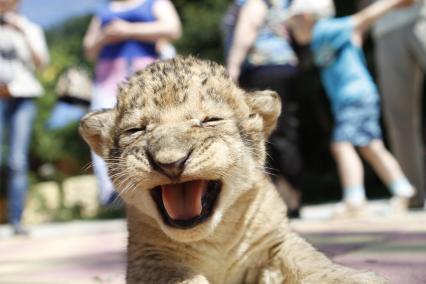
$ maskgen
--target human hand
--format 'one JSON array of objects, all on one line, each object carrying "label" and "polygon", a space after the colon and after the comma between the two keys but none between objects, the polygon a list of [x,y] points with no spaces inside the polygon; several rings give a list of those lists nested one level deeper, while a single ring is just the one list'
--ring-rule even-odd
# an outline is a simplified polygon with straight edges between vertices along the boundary
[{"label": "human hand", "polygon": [[4,14],[3,20],[5,24],[20,32],[24,32],[24,28],[22,22],[22,17],[18,14],[14,12],[8,12]]},{"label": "human hand", "polygon": [[114,43],[128,39],[129,35],[129,30],[131,29],[130,24],[129,22],[123,20],[117,19],[115,20],[114,20],[103,29],[103,33],[104,41],[107,43]]},{"label": "human hand", "polygon": [[8,88],[6,84],[0,84],[0,99],[4,98],[8,98],[12,96],[11,95]]},{"label": "human hand", "polygon": [[286,39],[290,37],[289,36],[288,28],[285,22],[280,22],[272,25],[271,28],[275,34],[276,34],[282,38]]},{"label": "human hand", "polygon": [[238,80],[240,75],[240,68],[237,66],[229,65],[227,68],[230,76],[233,81],[238,84]]},{"label": "human hand", "polygon": [[414,5],[415,0],[400,0],[397,2],[399,2],[397,6],[397,7],[401,8],[411,6],[413,3]]}]

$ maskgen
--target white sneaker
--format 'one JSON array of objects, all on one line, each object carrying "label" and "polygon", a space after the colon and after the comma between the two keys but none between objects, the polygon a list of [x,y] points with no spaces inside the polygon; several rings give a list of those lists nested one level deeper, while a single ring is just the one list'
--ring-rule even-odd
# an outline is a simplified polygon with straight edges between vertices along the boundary
[{"label": "white sneaker", "polygon": [[363,202],[358,204],[354,204],[346,202],[341,202],[336,205],[336,206],[333,213],[333,219],[354,219],[361,218],[369,216],[369,212],[367,204],[367,202]]},{"label": "white sneaker", "polygon": [[399,196],[393,196],[389,201],[392,213],[398,214],[402,214],[407,212],[408,211],[410,198],[409,197]]}]

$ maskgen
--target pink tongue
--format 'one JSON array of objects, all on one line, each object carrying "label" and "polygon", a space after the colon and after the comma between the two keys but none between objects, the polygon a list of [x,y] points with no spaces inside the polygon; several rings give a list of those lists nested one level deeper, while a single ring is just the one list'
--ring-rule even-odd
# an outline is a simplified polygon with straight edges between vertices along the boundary
[{"label": "pink tongue", "polygon": [[206,187],[206,181],[196,180],[197,181],[192,181],[181,184],[174,184],[166,185],[162,186],[162,197],[165,209],[170,217],[174,220],[187,220],[196,217],[200,215],[202,211],[202,197]]}]

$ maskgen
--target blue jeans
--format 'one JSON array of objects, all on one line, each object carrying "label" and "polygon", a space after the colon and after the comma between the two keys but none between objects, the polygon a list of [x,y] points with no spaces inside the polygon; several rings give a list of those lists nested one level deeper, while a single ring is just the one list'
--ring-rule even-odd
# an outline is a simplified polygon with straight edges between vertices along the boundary
[{"label": "blue jeans", "polygon": [[[20,223],[25,202],[26,194],[28,187],[28,155],[32,129],[32,125],[37,111],[34,99],[28,98],[13,98],[11,99],[0,99],[0,161],[3,162],[3,150],[6,148],[8,153],[7,163],[8,175],[9,179],[7,184],[8,206],[8,216],[10,224],[16,224]],[[8,136],[7,147],[4,146],[4,135],[6,129]]]}]

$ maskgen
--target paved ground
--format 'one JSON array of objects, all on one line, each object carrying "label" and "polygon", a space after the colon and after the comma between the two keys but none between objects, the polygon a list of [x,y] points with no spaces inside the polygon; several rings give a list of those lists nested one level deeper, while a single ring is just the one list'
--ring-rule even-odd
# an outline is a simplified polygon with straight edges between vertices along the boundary
[{"label": "paved ground", "polygon": [[[0,227],[0,283],[9,284],[23,283],[27,284],[108,283],[124,283],[126,233],[124,220],[96,222],[75,222],[64,224],[51,224],[31,228],[31,238],[13,238],[8,227]],[[332,206],[317,206],[305,207],[302,220],[291,222],[294,229],[299,232],[337,262],[354,267],[372,270],[386,277],[396,284],[409,284],[426,283],[426,211],[412,212],[404,216],[390,217],[386,215],[387,207],[382,201],[371,205],[372,217],[358,220],[339,220],[329,221]]]}]

